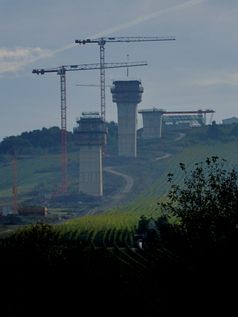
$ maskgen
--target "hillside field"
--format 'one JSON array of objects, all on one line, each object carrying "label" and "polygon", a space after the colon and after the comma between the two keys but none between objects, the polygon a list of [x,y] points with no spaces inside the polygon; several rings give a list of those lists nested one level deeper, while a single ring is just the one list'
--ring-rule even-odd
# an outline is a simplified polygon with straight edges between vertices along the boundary
[{"label": "hillside field", "polygon": [[[158,160],[157,157],[165,157],[165,153],[157,153],[131,161],[117,161],[115,158],[113,168],[133,178],[134,184],[131,192],[124,196],[120,196],[122,201],[116,200],[113,208],[89,206],[86,211],[72,215],[73,208],[65,208],[72,219],[50,226],[42,223],[16,230],[16,226],[4,226],[8,230],[14,229],[14,234],[3,233],[6,239],[0,239],[1,269],[5,274],[6,280],[3,284],[4,296],[3,306],[13,315],[18,311],[25,312],[30,301],[36,308],[43,293],[45,297],[39,309],[43,311],[53,308],[54,312],[72,314],[73,310],[104,312],[112,313],[111,305],[122,315],[126,312],[133,316],[145,316],[188,311],[191,313],[190,306],[201,314],[209,309],[220,311],[220,306],[226,310],[234,306],[235,300],[229,284],[234,278],[237,267],[237,236],[213,249],[202,246],[202,254],[195,247],[195,253],[189,248],[180,235],[169,231],[167,236],[156,244],[148,245],[143,241],[142,248],[135,237],[139,220],[142,215],[155,218],[161,213],[157,203],[161,199],[165,200],[169,189],[167,178],[168,173],[174,173],[176,183],[181,183],[182,175],[178,166],[181,161],[192,168],[194,163],[204,160],[209,156],[218,156],[227,160],[226,164],[228,169],[238,166],[237,142],[221,143],[213,143],[182,148],[178,151],[171,151],[171,156]],[[22,174],[28,167],[29,188],[41,180],[37,177],[33,180],[30,176],[37,169],[44,170],[45,176],[56,180],[59,176],[53,163],[49,160],[34,162],[34,158],[21,159]],[[5,162],[1,167],[1,172],[10,173],[10,164]],[[108,195],[109,200],[118,195],[116,189],[114,194]],[[13,298],[16,305],[10,305],[7,300]],[[57,213],[56,208],[51,208],[50,213]],[[57,297],[56,303],[52,299],[52,293]],[[118,188],[123,188],[125,184],[121,182]],[[112,160],[107,159],[107,163],[111,166]],[[55,165],[58,161],[59,157],[55,156]],[[7,295],[15,289],[13,296]],[[1,194],[5,193],[3,183]],[[105,200],[105,206],[111,205]],[[27,196],[27,185],[24,189]]]},{"label": "hillside field", "polygon": [[164,170],[163,174],[155,181],[153,185],[140,195],[133,201],[124,206],[115,207],[100,214],[88,215],[75,219],[70,220],[59,226],[63,233],[67,232],[78,235],[82,234],[84,236],[86,232],[90,233],[89,237],[93,238],[99,230],[104,236],[108,230],[121,230],[125,229],[128,232],[134,233],[139,217],[143,215],[150,217],[156,217],[160,215],[160,211],[157,202],[162,199],[166,199],[166,195],[169,191],[168,176],[167,178],[168,173],[174,173],[176,183],[181,183],[182,179],[182,174],[179,168],[179,163],[181,162],[185,163],[188,167],[193,168],[194,163],[202,161],[210,156],[218,156],[227,160],[226,164],[228,169],[234,168],[238,169],[238,151],[234,150],[237,145],[236,141],[228,143],[220,143],[204,145],[198,145],[190,148],[186,148],[181,152],[163,162]]},{"label": "hillside field", "polygon": [[[161,214],[157,204],[159,199],[164,199],[169,190],[167,179],[168,173],[174,173],[176,183],[181,183],[182,177],[179,167],[180,161],[191,167],[195,163],[203,160],[209,156],[218,156],[227,160],[227,168],[237,167],[238,157],[238,151],[236,151],[237,142],[211,142],[189,146],[184,145],[184,139],[177,142],[163,140],[159,142],[140,142],[138,150],[139,154],[137,159],[121,159],[115,156],[106,156],[104,160],[105,167],[110,166],[116,171],[129,176],[133,179],[133,186],[129,193],[118,195],[125,185],[124,179],[104,171],[104,188],[105,196],[101,201],[77,203],[78,179],[78,151],[69,152],[69,190],[71,194],[69,200],[76,195],[73,203],[61,201],[55,202],[54,195],[59,191],[60,181],[60,155],[54,154],[20,157],[17,162],[17,185],[19,201],[32,201],[39,204],[48,203],[49,215],[44,221],[56,221],[62,214],[72,219],[60,225],[61,230],[71,231],[77,234],[82,233],[85,237],[85,232],[91,232],[91,238],[98,231],[105,232],[110,229],[125,229],[129,232],[133,232],[140,216],[145,215],[155,217]],[[0,165],[0,207],[12,204],[12,167],[11,160],[6,157],[2,157]]]}]

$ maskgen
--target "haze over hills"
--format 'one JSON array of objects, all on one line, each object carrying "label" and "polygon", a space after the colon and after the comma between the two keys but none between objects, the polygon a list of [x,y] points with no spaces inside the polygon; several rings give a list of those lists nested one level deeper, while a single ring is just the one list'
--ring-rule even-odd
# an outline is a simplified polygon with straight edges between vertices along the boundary
[{"label": "haze over hills", "polygon": [[[119,307],[116,311],[123,315],[126,310],[130,315],[145,316],[152,314],[159,314],[190,312],[196,306],[196,310],[229,311],[233,306],[233,294],[228,281],[233,280],[237,266],[236,257],[237,235],[230,228],[216,241],[196,237],[188,238],[180,228],[176,219],[171,218],[169,224],[162,216],[158,204],[159,199],[165,199],[169,189],[167,173],[173,173],[177,184],[183,182],[183,175],[179,171],[179,163],[184,162],[189,168],[193,168],[195,163],[212,156],[219,156],[226,159],[225,168],[238,168],[238,152],[234,150],[238,144],[237,125],[226,127],[214,126],[193,129],[185,135],[171,134],[159,141],[138,139],[138,159],[119,159],[113,154],[106,155],[104,164],[120,174],[111,176],[114,179],[105,179],[105,187],[109,187],[104,201],[88,201],[77,193],[75,201],[73,195],[56,200],[49,198],[49,215],[55,215],[55,218],[37,219],[38,223],[13,232],[9,237],[9,231],[5,233],[5,239],[0,238],[1,268],[4,272],[8,272],[6,281],[2,282],[5,290],[3,307],[12,313],[25,312],[30,302],[37,305],[39,296],[46,295],[38,311],[70,312],[87,309],[91,314],[96,311],[111,313],[111,308],[104,301]],[[47,186],[58,183],[60,179],[59,167],[60,155],[56,153],[51,153],[51,145],[45,152],[35,148],[37,154],[28,154],[20,155],[18,162],[20,170],[19,194],[21,199],[33,199],[38,204],[47,192]],[[0,186],[1,204],[6,196],[11,201],[11,167],[5,155],[1,155],[0,171],[2,176]],[[70,154],[71,177],[72,187],[77,177],[77,163],[78,149],[76,147]],[[126,175],[132,179],[133,183],[128,192],[123,191],[128,184],[120,175]],[[12,288],[20,289],[23,295],[6,296]],[[141,231],[147,233],[147,238],[137,240],[138,236],[143,237],[137,224],[141,222]],[[78,285],[77,292],[68,293],[73,283]],[[61,306],[52,301],[52,294],[62,301]],[[46,221],[54,223],[64,221],[53,226],[47,226]],[[71,188],[74,194],[79,190],[76,186]],[[13,299],[17,305],[6,304]],[[28,223],[35,223],[36,219],[28,219]],[[4,228],[11,228],[10,222]],[[113,183],[117,187],[109,188]],[[64,210],[59,211],[60,205]],[[18,225],[25,224],[18,221]]]},{"label": "haze over hills", "polygon": [[[138,157],[134,159],[125,159],[117,157],[117,124],[111,121],[108,125],[108,143],[105,150],[104,165],[104,198],[97,199],[79,194],[78,173],[79,166],[78,161],[79,148],[77,144],[77,136],[72,133],[68,133],[69,163],[69,194],[61,198],[57,195],[60,185],[60,129],[55,127],[28,132],[24,132],[19,136],[13,136],[5,139],[0,143],[1,163],[1,173],[2,177],[0,182],[1,206],[12,206],[12,167],[8,156],[12,154],[13,149],[17,156],[17,174],[18,198],[19,202],[34,205],[46,205],[50,208],[63,208],[74,214],[84,214],[93,209],[97,211],[129,205],[124,209],[129,211],[134,201],[143,201],[141,210],[146,210],[146,200],[149,204],[151,193],[154,201],[161,196],[165,195],[168,189],[167,178],[167,173],[174,170],[180,161],[196,160],[210,154],[226,156],[235,163],[235,153],[231,142],[236,142],[238,134],[237,125],[212,125],[201,128],[191,129],[180,137],[180,133],[171,133],[159,140],[143,140],[140,136],[142,131],[138,130]],[[227,146],[226,150],[222,149]]]},{"label": "haze over hills", "polygon": [[[210,0],[89,0],[47,0],[36,1],[2,0],[0,6],[0,25],[1,33],[0,56],[1,117],[0,132],[0,243],[1,299],[0,314],[4,316],[50,315],[55,316],[152,316],[217,315],[232,316],[237,309],[238,225],[238,114],[237,110],[238,90],[237,47],[238,1]],[[121,67],[104,69],[104,61]],[[133,66],[147,66],[129,68],[129,64],[142,59]]]}]

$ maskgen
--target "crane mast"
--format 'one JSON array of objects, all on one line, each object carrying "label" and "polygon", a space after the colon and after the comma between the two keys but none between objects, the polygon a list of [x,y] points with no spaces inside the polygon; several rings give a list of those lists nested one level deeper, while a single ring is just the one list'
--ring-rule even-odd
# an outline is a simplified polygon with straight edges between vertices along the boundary
[{"label": "crane mast", "polygon": [[[32,73],[39,75],[42,75],[46,73],[55,73],[60,76],[60,91],[61,113],[61,192],[66,194],[68,186],[68,174],[67,165],[68,161],[67,154],[67,115],[66,92],[66,71],[92,70],[97,69],[102,69],[101,64],[95,63],[93,64],[69,65],[65,65],[54,68],[44,69],[33,69]],[[103,69],[108,68],[135,67],[133,66],[146,66],[148,62],[142,61],[137,62],[133,62],[127,63],[123,62],[111,63],[104,63]],[[105,73],[104,74],[105,79]]]},{"label": "crane mast", "polygon": [[105,66],[104,68],[105,62],[105,42],[104,44],[100,45],[100,81],[101,85],[100,96],[101,112],[101,116],[105,122],[105,114],[106,116],[105,109]]},{"label": "crane mast", "polygon": [[75,43],[80,44],[96,43],[99,45],[100,49],[100,91],[101,111],[101,115],[104,121],[105,121],[106,117],[106,108],[105,87],[105,46],[106,42],[115,43],[119,43],[123,42],[130,43],[128,42],[160,41],[166,41],[175,40],[175,37],[171,36],[167,37],[147,37],[137,36],[133,36],[131,37],[104,37],[93,39],[82,39],[84,40],[79,39],[75,40]]},{"label": "crane mast", "polygon": [[60,78],[60,82],[61,102],[61,144],[62,150],[61,161],[62,177],[61,188],[61,192],[67,192],[68,183],[67,174],[67,164],[68,160],[67,155],[67,130],[66,109],[66,73],[64,68],[62,67],[59,71]]},{"label": "crane mast", "polygon": [[17,167],[16,154],[14,153],[12,157],[12,175],[13,181],[12,186],[13,202],[12,209],[14,214],[17,214]]}]

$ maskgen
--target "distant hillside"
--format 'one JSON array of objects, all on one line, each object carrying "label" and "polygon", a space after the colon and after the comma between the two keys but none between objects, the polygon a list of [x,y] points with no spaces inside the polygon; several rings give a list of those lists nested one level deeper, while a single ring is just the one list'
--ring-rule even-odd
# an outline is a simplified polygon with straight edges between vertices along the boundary
[{"label": "distant hillside", "polygon": [[[59,127],[52,127],[50,128],[45,128],[24,132],[17,136],[13,136],[5,137],[0,144],[0,155],[15,153],[21,155],[47,153],[60,153],[61,132]],[[194,128],[183,132],[187,133],[183,143],[184,146],[190,146],[194,144],[206,142],[207,140],[226,141],[233,141],[238,139],[238,124],[223,125],[219,125],[214,122],[210,125],[199,128]],[[118,125],[114,122],[110,122],[106,124],[108,129],[107,148],[107,153],[112,154],[117,154],[117,141]],[[68,149],[70,151],[78,149],[77,140],[77,135],[73,132],[67,131]],[[139,129],[137,134],[139,139],[141,139],[143,129]],[[162,138],[166,139],[168,138],[164,137]]]},{"label": "distant hillside", "polygon": [[[52,151],[57,151],[60,146],[60,129],[57,127],[52,127],[48,129],[44,128],[35,130],[27,132],[24,132],[17,136],[12,136],[4,138],[0,145],[0,154],[8,154],[14,151],[18,154],[31,154],[36,153],[42,151],[46,149],[52,149]],[[72,133],[68,132],[68,138],[71,139],[72,137]]]},{"label": "distant hillside", "polygon": [[[171,133],[158,140],[144,140],[138,137],[138,155],[137,159],[123,158],[117,156],[117,125],[112,121],[108,126],[108,143],[105,149],[104,162],[104,199],[94,200],[79,193],[80,188],[78,182],[79,158],[77,142],[77,136],[69,131],[68,174],[69,195],[59,197],[59,191],[61,182],[60,135],[60,129],[56,127],[23,133],[19,136],[7,138],[0,144],[0,148],[4,154],[0,155],[0,207],[11,206],[12,202],[12,165],[8,155],[15,144],[19,149],[17,157],[17,186],[18,202],[30,204],[46,204],[51,208],[62,208],[68,211],[83,214],[90,212],[99,212],[108,209],[136,214],[150,213],[157,212],[157,200],[161,197],[165,197],[168,191],[167,174],[173,172],[179,180],[178,166],[180,162],[191,164],[210,155],[215,155],[229,160],[229,164],[237,165],[238,159],[236,148],[238,138],[236,134],[238,125],[225,126],[217,125],[192,129],[183,133]],[[131,180],[130,190],[126,190],[126,178]],[[45,143],[42,141],[45,136]]]},{"label": "distant hillside", "polygon": [[[212,141],[205,144],[199,144],[192,146],[184,147],[183,150],[160,162],[158,169],[162,167],[162,171],[161,175],[154,179],[151,183],[151,185],[140,194],[129,204],[121,209],[121,211],[132,214],[152,214],[158,211],[157,203],[159,199],[164,199],[168,193],[169,190],[168,175],[170,173],[174,174],[176,183],[181,183],[183,174],[179,168],[179,163],[185,163],[190,168],[195,163],[200,162],[211,156],[217,156],[226,160],[226,165],[228,169],[235,168],[238,172],[238,160],[237,141],[229,142]],[[143,177],[139,178],[143,183]],[[143,175],[143,169],[140,173]]]},{"label": "distant hillside", "polygon": [[186,136],[184,139],[184,145],[189,146],[191,146],[191,144],[206,143],[208,141],[219,141],[226,142],[238,140],[238,124],[229,124],[225,125],[217,124],[214,120],[211,125],[205,126],[198,128],[194,128],[187,131],[186,132]]},{"label": "distant hillside", "polygon": [[[61,135],[61,130],[57,127],[52,127],[50,128],[44,128],[26,132],[24,132],[17,136],[13,136],[5,137],[0,144],[0,154],[11,154],[14,152],[17,154],[21,155],[47,153],[59,153],[60,149]],[[108,130],[108,151],[111,153],[115,152],[117,147],[117,125],[114,121],[107,124]],[[69,151],[73,150],[78,148],[77,143],[77,134],[68,131],[67,134],[68,147]]]}]

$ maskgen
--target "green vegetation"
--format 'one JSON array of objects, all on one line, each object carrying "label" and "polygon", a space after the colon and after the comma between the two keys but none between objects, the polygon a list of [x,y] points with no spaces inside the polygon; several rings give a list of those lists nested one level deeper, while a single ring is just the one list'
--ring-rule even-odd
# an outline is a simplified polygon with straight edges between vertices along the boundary
[{"label": "green vegetation", "polygon": [[233,169],[229,170],[225,169],[225,159],[221,160],[216,156],[206,158],[205,162],[196,163],[190,172],[184,163],[180,163],[180,168],[183,173],[183,181],[182,185],[174,183],[173,178],[173,174],[169,174],[169,182],[171,186],[167,201],[160,203],[165,215],[177,217],[182,231],[186,235],[190,242],[199,241],[205,243],[206,247],[210,244],[218,243],[221,240],[234,235],[238,221],[238,177],[237,170]]},{"label": "green vegetation", "polygon": [[[237,168],[238,157],[238,153],[233,151],[237,143],[229,143],[225,144],[221,143],[216,143],[216,146],[202,145],[186,149],[174,157],[167,160],[163,165],[165,170],[159,179],[156,179],[151,187],[133,201],[124,206],[115,207],[98,215],[96,214],[90,215],[76,219],[70,220],[60,226],[60,230],[64,232],[71,232],[72,235],[79,236],[81,235],[85,237],[85,232],[91,232],[91,235],[87,235],[91,242],[92,242],[98,231],[103,234],[110,230],[117,230],[126,229],[132,237],[134,234],[137,223],[140,216],[145,215],[149,217],[157,218],[161,216],[161,208],[158,204],[158,202],[166,202],[170,188],[170,184],[168,182],[168,173],[172,173],[175,184],[183,184],[184,175],[182,170],[178,168],[180,162],[184,162],[190,171],[197,161],[203,161],[206,157],[219,155],[219,153],[225,153],[224,157],[226,160],[224,167],[229,170],[230,169]],[[170,220],[173,221],[174,217]]]},{"label": "green vegetation", "polygon": [[238,124],[218,125],[214,120],[211,125],[200,127],[202,128],[196,128],[189,131],[186,136],[183,140],[184,144],[188,145],[202,143],[212,143],[217,141],[222,142],[238,141]]},{"label": "green vegetation", "polygon": [[[133,189],[119,199],[113,199],[125,184],[124,178],[105,172],[104,177],[104,187],[105,197],[98,201],[93,201],[88,198],[78,194],[78,151],[69,151],[69,195],[62,197],[57,195],[60,185],[60,154],[51,153],[47,150],[39,155],[20,155],[17,161],[18,202],[40,205],[46,203],[49,208],[49,216],[44,221],[60,221],[69,217],[73,217],[71,225],[77,227],[72,223],[77,222],[78,230],[92,222],[96,224],[99,231],[105,230],[105,223],[110,223],[113,229],[127,224],[133,232],[138,218],[143,214],[156,217],[161,214],[160,208],[157,204],[158,200],[164,201],[169,190],[169,185],[167,181],[167,173],[173,173],[175,182],[181,183],[183,179],[182,171],[177,168],[179,162],[184,162],[189,169],[195,161],[200,161],[209,156],[221,156],[227,160],[226,164],[228,168],[237,166],[238,154],[235,150],[237,141],[213,140],[203,142],[199,135],[207,133],[208,127],[192,130],[181,141],[175,141],[176,135],[171,135],[156,141],[138,140],[138,158],[132,160],[119,158],[109,154],[116,149],[116,127],[115,123],[110,123],[110,135],[108,147],[112,150],[106,152],[104,162],[106,166],[111,166],[117,171],[133,177]],[[0,169],[1,174],[0,185],[0,206],[11,205],[12,197],[12,169],[11,162],[7,156],[1,156]],[[229,136],[232,132],[233,139],[236,125],[232,127],[222,127],[223,135]],[[88,214],[87,218],[74,219],[76,215]],[[170,154],[167,158],[160,160],[165,154]],[[90,230],[96,231],[95,224],[93,226]],[[123,217],[114,215],[123,213]],[[104,213],[97,216],[97,212]]]},{"label": "green vegetation", "polygon": [[[237,244],[238,240],[237,223],[238,188],[236,171],[227,167],[226,162],[213,156],[200,163],[196,163],[188,169],[184,163],[180,163],[183,179],[178,183],[173,181],[173,175],[169,174],[169,193],[167,202],[162,203],[163,214],[137,217],[137,224],[133,223],[136,215],[112,212],[94,216],[86,216],[80,219],[70,220],[62,225],[53,226],[41,223],[25,227],[0,240],[1,271],[6,273],[6,281],[1,281],[4,291],[2,309],[7,309],[9,316],[25,311],[29,302],[34,305],[38,303],[43,293],[44,297],[37,311],[42,313],[47,309],[53,309],[55,314],[62,313],[72,314],[75,309],[95,313],[111,313],[111,306],[116,307],[119,314],[127,313],[143,316],[154,314],[190,313],[195,311],[201,313],[205,310],[217,313],[222,311],[229,315],[237,303],[232,301],[233,289],[230,285],[230,281],[237,282]],[[9,291],[13,289],[19,290],[8,297]],[[57,305],[52,300],[52,294],[57,297]],[[170,215],[177,217],[177,221],[171,221]],[[77,291],[71,291],[73,283],[77,287]],[[138,241],[142,240],[142,248]],[[9,305],[12,300],[15,305]]]},{"label": "green vegetation", "polygon": [[[237,147],[237,142],[227,142],[229,143],[216,142],[211,144],[205,145],[201,144],[185,148],[179,153],[163,161],[158,161],[158,169],[162,171],[160,175],[155,173],[151,181],[151,186],[148,186],[146,190],[144,187],[143,193],[133,201],[122,209],[125,212],[129,212],[141,214],[150,214],[158,211],[157,201],[160,199],[164,200],[169,190],[168,173],[172,173],[174,176],[174,181],[177,183],[181,183],[183,179],[183,173],[178,167],[180,162],[183,162],[190,169],[196,161],[203,161],[206,157],[215,156],[222,156],[226,161],[226,167],[229,169],[238,167],[238,152],[233,150]],[[144,175],[142,174],[141,179],[138,171],[139,182],[143,180]],[[129,168],[127,173],[132,173],[133,169],[129,171]]]},{"label": "green vegetation", "polygon": [[[24,132],[17,136],[5,137],[0,144],[0,155],[7,155],[15,153],[17,155],[29,155],[47,153],[60,153],[61,135],[61,130],[57,127],[52,127],[50,128],[44,128],[27,132]],[[117,140],[117,125],[114,121],[107,124],[108,132],[108,145],[109,143],[108,151],[116,154]],[[77,141],[77,134],[71,132],[67,132],[67,139],[68,147],[69,151],[78,150]]]},{"label": "green vegetation", "polygon": [[[1,175],[0,182],[0,208],[6,206],[12,206],[13,167],[12,160],[16,157],[17,173],[17,195],[18,203],[26,203],[40,205],[50,205],[50,208],[59,208],[61,207],[71,209],[77,207],[77,211],[81,211],[88,207],[97,206],[97,202],[89,203],[89,198],[84,195],[78,193],[78,156],[79,148],[77,144],[77,135],[68,131],[68,163],[69,185],[69,195],[63,197],[59,197],[60,186],[61,182],[61,175],[60,138],[61,140],[60,128],[53,127],[48,129],[44,128],[40,130],[25,132],[18,136],[6,137],[0,144],[0,171]],[[117,145],[117,126],[113,121],[108,124],[108,145],[106,149],[107,156],[115,152]],[[105,174],[105,194],[111,194],[122,185],[122,180],[116,176]]]}]

